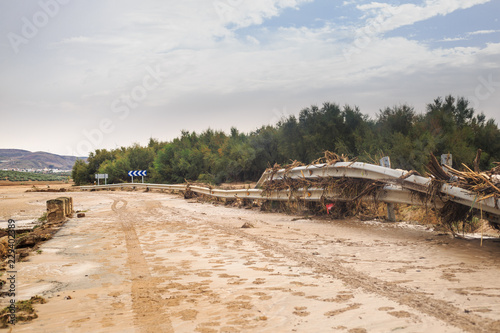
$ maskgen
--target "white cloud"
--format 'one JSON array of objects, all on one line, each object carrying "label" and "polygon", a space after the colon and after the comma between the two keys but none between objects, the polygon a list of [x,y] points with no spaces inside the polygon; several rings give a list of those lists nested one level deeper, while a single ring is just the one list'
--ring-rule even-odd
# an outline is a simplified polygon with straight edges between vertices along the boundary
[{"label": "white cloud", "polygon": [[496,33],[500,32],[500,30],[477,30],[479,31],[470,32],[469,35],[482,35]]},{"label": "white cloud", "polygon": [[452,42],[465,40],[468,38],[462,37],[457,37],[453,38],[445,38],[438,41],[445,42]]},{"label": "white cloud", "polygon": [[124,46],[128,44],[128,40],[124,38],[108,37],[96,37],[79,36],[75,37],[66,38],[58,42],[51,44],[56,47],[67,46],[68,44],[83,45],[86,47],[94,45],[95,46]]},{"label": "white cloud", "polygon": [[228,1],[226,0],[218,0],[213,3],[214,8],[220,19],[225,24],[231,23],[238,27],[245,27],[256,24],[261,24],[265,18],[266,19],[279,15],[280,11],[286,8],[295,8],[304,3],[311,2],[314,0],[251,0],[253,1],[237,0]]},{"label": "white cloud", "polygon": [[357,32],[361,34],[377,34],[391,31],[400,27],[413,24],[440,15],[446,15],[459,9],[464,9],[472,7],[476,5],[483,4],[492,0],[426,0],[422,6],[411,4],[405,4],[394,6],[387,3],[372,2],[368,4],[358,5],[357,8],[364,12],[368,18],[365,26]]},{"label": "white cloud", "polygon": [[[117,129],[106,144],[128,144],[120,140],[138,141],[130,136],[130,129],[150,137],[149,128],[157,128],[157,135],[175,137],[182,128],[191,130],[226,124],[247,130],[269,122],[274,108],[285,108],[292,113],[305,106],[326,101],[355,104],[365,107],[361,112],[375,112],[379,108],[399,102],[428,100],[437,97],[441,91],[466,94],[474,89],[478,75],[483,71],[489,72],[500,67],[495,59],[500,53],[500,43],[490,43],[484,47],[432,49],[423,43],[407,38],[385,38],[383,32],[486,1],[427,1],[421,6],[406,4],[398,6],[372,2],[358,7],[365,15],[363,28],[356,25],[340,27],[331,21],[318,28],[296,27],[266,29],[265,19],[278,16],[286,8],[295,8],[312,0],[273,0],[167,1],[148,0],[144,3],[126,0],[119,7],[109,6],[106,2],[90,0],[92,7],[69,7],[31,43],[20,57],[12,57],[0,63],[3,77],[0,81],[0,110],[20,110],[56,116],[79,113],[78,117],[67,120],[86,128],[104,117],[112,118]],[[159,87],[148,92],[147,98],[139,103],[126,121],[120,122],[110,108],[111,102],[143,83],[147,66],[159,66],[166,77]],[[70,142],[77,141],[81,132],[72,126],[61,129]],[[253,35],[250,29],[239,35],[237,29],[261,24],[261,35]],[[153,120],[147,129],[136,128],[145,115]],[[499,31],[478,30],[468,35],[486,35]],[[228,10],[222,14],[213,5],[222,5]],[[347,60],[346,51],[353,51]],[[171,132],[163,133],[166,126]]]},{"label": "white cloud", "polygon": [[477,30],[479,31],[475,31],[467,33],[466,36],[462,36],[451,38],[445,38],[438,41],[445,42],[453,42],[457,41],[470,40],[472,35],[473,36],[482,35],[486,35],[500,32],[500,30]]},{"label": "white cloud", "polygon": [[248,35],[246,37],[247,41],[256,45],[259,45],[260,43],[258,39],[252,36]]}]

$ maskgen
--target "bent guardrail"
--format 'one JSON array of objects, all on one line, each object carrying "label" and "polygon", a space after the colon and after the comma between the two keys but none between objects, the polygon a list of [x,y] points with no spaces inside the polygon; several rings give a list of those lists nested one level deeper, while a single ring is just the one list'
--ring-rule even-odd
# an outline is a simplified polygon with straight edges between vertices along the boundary
[{"label": "bent guardrail", "polygon": [[338,162],[333,164],[322,164],[303,166],[287,170],[282,169],[275,172],[265,171],[254,189],[246,189],[226,190],[187,184],[168,184],[130,183],[89,186],[79,186],[83,190],[94,190],[120,188],[134,188],[159,189],[185,192],[189,190],[195,193],[219,198],[282,201],[294,200],[315,201],[329,200],[334,201],[344,201],[353,200],[335,189],[329,189],[313,187],[305,187],[293,190],[288,189],[273,191],[263,189],[266,182],[287,179],[304,179],[335,178],[372,180],[384,184],[374,192],[355,199],[360,200],[375,200],[379,202],[418,205],[432,205],[432,207],[441,208],[445,202],[450,201],[491,214],[489,220],[500,224],[500,201],[493,197],[479,201],[478,194],[447,183],[440,185],[437,191],[437,195],[429,196],[432,184],[432,178],[424,177],[417,175],[410,171],[388,168],[372,164],[356,162]]}]

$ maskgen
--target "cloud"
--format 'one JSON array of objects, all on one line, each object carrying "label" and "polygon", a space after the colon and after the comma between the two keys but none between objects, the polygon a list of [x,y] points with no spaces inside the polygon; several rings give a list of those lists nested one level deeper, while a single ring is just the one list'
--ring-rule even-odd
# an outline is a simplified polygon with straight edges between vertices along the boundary
[{"label": "cloud", "polygon": [[479,30],[477,31],[470,32],[465,35],[466,36],[462,36],[451,38],[445,38],[437,41],[444,42],[453,42],[458,41],[469,40],[474,36],[483,35],[487,35],[500,32],[500,30]]},{"label": "cloud", "polygon": [[492,0],[426,0],[423,5],[409,4],[405,4],[394,6],[387,3],[372,2],[368,4],[357,5],[357,8],[362,11],[367,19],[365,25],[357,32],[365,34],[370,32],[373,34],[383,33],[394,30],[400,27],[410,25],[440,15],[444,16],[459,9],[466,9],[477,5],[486,3]]},{"label": "cloud", "polygon": [[58,42],[53,43],[52,46],[57,47],[66,47],[71,44],[76,45],[81,45],[86,47],[93,46],[124,46],[128,44],[128,40],[126,38],[106,37],[97,37],[78,36],[74,37],[66,38]]},{"label": "cloud", "polygon": [[228,1],[218,0],[213,3],[214,8],[224,25],[231,24],[238,28],[247,27],[251,25],[262,24],[264,20],[279,15],[282,10],[286,8],[298,8],[299,5],[314,1],[312,0],[254,0],[250,1],[238,0]]},{"label": "cloud", "polygon": [[[499,67],[496,58],[500,53],[500,44],[495,42],[478,47],[448,47],[432,48],[423,42],[406,37],[389,37],[383,32],[487,1],[426,1],[422,5],[406,4],[396,6],[379,2],[357,5],[359,1],[344,2],[345,6],[358,8],[361,18],[349,12],[340,12],[340,16],[351,15],[348,20],[320,18],[323,25],[311,27],[301,25],[282,27],[267,24],[268,20],[279,17],[287,9],[301,9],[302,5],[315,6],[312,0],[270,0],[164,1],[148,0],[140,3],[130,0],[123,0],[118,8],[101,1],[90,0],[88,7],[77,3],[67,7],[17,56],[8,56],[0,65],[3,74],[0,80],[0,111],[13,110],[19,114],[42,113],[47,119],[70,115],[59,122],[70,124],[59,129],[68,142],[78,142],[82,130],[90,131],[103,118],[111,118],[117,130],[102,143],[111,148],[154,135],[161,138],[174,138],[181,129],[202,130],[209,126],[228,129],[231,125],[248,132],[276,117],[271,110],[285,108],[293,113],[308,105],[328,101],[361,105],[362,112],[373,113],[380,108],[399,102],[423,103],[444,93],[472,94],[480,75],[487,76]],[[138,102],[126,120],[120,120],[110,105],[114,101],[131,95],[135,88],[144,84],[149,68],[158,68],[164,78],[158,88],[147,91],[147,98]],[[483,29],[456,38],[487,36],[499,31]],[[493,110],[493,98],[480,106]],[[317,22],[318,16],[311,15],[310,20]]]},{"label": "cloud", "polygon": [[[41,58],[41,62],[49,65],[51,81],[55,81],[61,90],[41,89],[45,100],[60,106],[61,98],[74,98],[73,93],[79,93],[84,103],[102,103],[94,112],[101,112],[110,106],[106,98],[112,99],[130,91],[144,77],[146,65],[160,65],[168,77],[164,85],[149,97],[143,104],[160,105],[184,95],[206,91],[220,94],[271,89],[293,90],[308,89],[306,83],[312,87],[333,87],[347,79],[356,81],[406,70],[411,71],[438,63],[450,66],[473,58],[481,49],[462,50],[458,49],[431,51],[425,45],[402,38],[383,38],[376,34],[369,36],[368,46],[353,54],[352,61],[347,63],[343,52],[357,42],[348,31],[368,31],[354,26],[340,28],[330,21],[320,28],[294,27],[269,31],[266,42],[249,33],[239,40],[234,33],[243,26],[260,25],[267,19],[278,15],[286,8],[294,8],[312,1],[290,0],[221,1],[196,3],[198,11],[180,2],[158,7],[139,6],[128,1],[116,12],[100,13],[109,19],[104,22],[99,21],[100,28],[82,35],[87,29],[80,29],[52,44],[51,58]],[[428,1],[422,5],[406,4],[397,6],[376,2],[356,6],[366,15],[365,28],[376,22],[374,32],[382,32],[434,16],[443,15],[459,8],[466,8],[487,0]],[[81,21],[91,22],[93,13],[89,11],[81,14]],[[53,69],[55,61],[62,69]],[[48,74],[43,68],[36,68],[41,73]]]},{"label": "cloud", "polygon": [[444,42],[451,42],[467,40],[467,38],[465,37],[457,37],[453,38],[445,38],[437,41]]},{"label": "cloud", "polygon": [[489,34],[496,33],[500,32],[500,30],[480,30],[472,32],[471,32],[467,35],[484,35]]}]

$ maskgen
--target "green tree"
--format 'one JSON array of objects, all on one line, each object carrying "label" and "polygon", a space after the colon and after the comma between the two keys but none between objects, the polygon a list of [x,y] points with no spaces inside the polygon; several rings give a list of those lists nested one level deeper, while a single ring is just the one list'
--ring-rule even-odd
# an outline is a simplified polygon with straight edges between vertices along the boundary
[{"label": "green tree", "polygon": [[181,183],[186,180],[216,183],[231,181],[256,181],[267,167],[276,163],[284,164],[294,160],[309,163],[322,155],[325,150],[346,154],[365,162],[373,162],[373,157],[383,153],[390,156],[394,167],[424,172],[430,153],[437,155],[449,152],[453,154],[455,167],[460,167],[462,163],[471,164],[478,148],[482,148],[481,169],[491,168],[494,161],[500,161],[500,132],[494,120],[486,120],[484,114],[475,115],[467,100],[462,97],[455,98],[450,95],[443,98],[439,97],[427,105],[424,113],[417,114],[413,107],[405,104],[381,109],[373,121],[356,107],[346,106],[341,107],[334,103],[325,103],[320,107],[314,105],[300,110],[298,116],[293,115],[283,119],[274,126],[264,126],[246,135],[233,126],[228,134],[210,129],[200,133],[183,130],[180,136],[166,143],[151,137],[146,147],[135,144],[110,151],[99,149],[89,155],[88,164],[81,162],[75,164],[72,174],[77,184],[93,182],[94,173],[108,173],[112,182],[128,181],[127,170],[148,170],[149,176],[148,181],[168,183]]},{"label": "green tree", "polygon": [[88,170],[88,166],[83,160],[79,159],[77,159],[73,167],[72,171],[71,176],[75,184],[75,185],[79,186],[90,182]]},{"label": "green tree", "polygon": [[95,176],[93,176],[99,172],[99,168],[102,163],[107,160],[112,160],[116,157],[115,156],[112,152],[105,149],[98,149],[94,152],[91,152],[87,160],[88,167],[87,168],[88,175],[89,181],[93,183]]}]

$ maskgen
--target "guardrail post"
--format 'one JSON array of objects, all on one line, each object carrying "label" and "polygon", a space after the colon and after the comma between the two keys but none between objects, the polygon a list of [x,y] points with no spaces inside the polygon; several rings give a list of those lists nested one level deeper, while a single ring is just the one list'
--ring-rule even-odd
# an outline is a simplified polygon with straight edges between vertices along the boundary
[{"label": "guardrail post", "polygon": [[[392,203],[387,203],[387,220],[391,222],[395,222],[396,220],[394,208],[394,204]],[[387,168],[391,168],[391,164],[390,157],[388,156],[386,156],[380,159],[380,165]]]},{"label": "guardrail post", "polygon": [[395,212],[394,208],[394,204],[392,203],[387,203],[387,220],[390,222],[396,222]]}]

